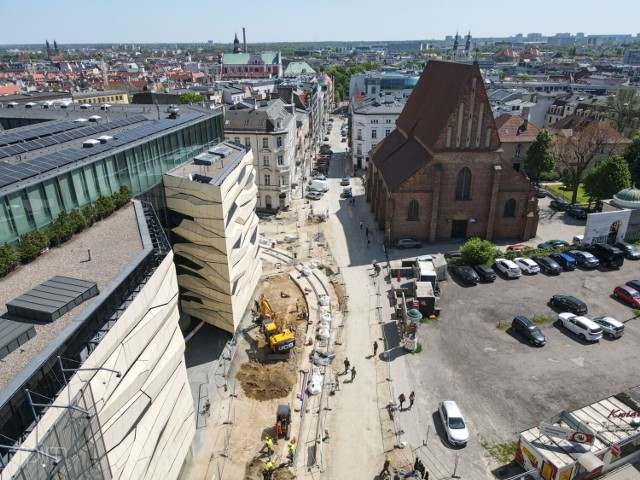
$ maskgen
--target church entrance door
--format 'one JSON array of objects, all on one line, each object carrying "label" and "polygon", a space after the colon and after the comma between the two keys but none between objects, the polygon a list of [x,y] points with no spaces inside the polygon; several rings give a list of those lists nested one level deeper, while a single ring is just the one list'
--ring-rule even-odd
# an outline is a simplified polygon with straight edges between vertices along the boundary
[{"label": "church entrance door", "polygon": [[466,238],[467,220],[453,220],[452,224],[452,228],[451,237],[454,238]]}]

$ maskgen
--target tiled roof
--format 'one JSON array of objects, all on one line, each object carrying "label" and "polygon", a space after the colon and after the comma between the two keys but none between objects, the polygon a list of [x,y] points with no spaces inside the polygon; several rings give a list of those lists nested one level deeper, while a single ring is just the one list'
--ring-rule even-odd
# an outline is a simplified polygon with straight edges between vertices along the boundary
[{"label": "tiled roof", "polygon": [[528,122],[526,130],[522,130],[526,119],[519,115],[511,115],[504,113],[497,118],[495,120],[501,142],[521,142],[534,141],[540,129],[530,122]]},{"label": "tiled roof", "polygon": [[[250,62],[251,54],[249,53],[225,53],[223,57],[223,64],[228,65],[246,65]],[[278,63],[278,52],[264,52],[260,54],[263,62],[268,65],[274,65]]]}]

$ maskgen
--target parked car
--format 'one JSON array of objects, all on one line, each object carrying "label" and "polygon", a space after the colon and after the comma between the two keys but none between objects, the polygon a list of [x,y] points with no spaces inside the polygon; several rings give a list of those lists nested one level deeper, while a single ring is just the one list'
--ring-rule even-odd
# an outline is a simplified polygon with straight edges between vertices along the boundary
[{"label": "parked car", "polygon": [[640,308],[640,292],[637,290],[627,285],[620,285],[614,288],[613,295],[628,304],[634,308]]},{"label": "parked car", "polygon": [[640,259],[640,250],[632,244],[622,241],[621,242],[617,242],[612,245],[622,251],[627,259],[636,260]]},{"label": "parked car", "polygon": [[349,186],[350,184],[350,178],[348,177],[343,177],[341,180],[340,185],[343,186]]},{"label": "parked car", "polygon": [[569,203],[562,199],[553,199],[550,203],[550,207],[560,211],[564,211],[569,207]]},{"label": "parked car", "polygon": [[447,259],[453,258],[457,258],[461,257],[461,252],[457,250],[451,250],[453,251],[449,251],[444,254],[444,258]]},{"label": "parked car", "polygon": [[521,270],[513,261],[503,258],[499,258],[495,260],[494,268],[501,272],[501,273],[509,278],[519,278],[521,275]]},{"label": "parked car", "polygon": [[326,181],[326,176],[323,174],[317,174],[312,177],[313,180],[319,180]]},{"label": "parked car", "polygon": [[476,285],[479,280],[479,276],[475,270],[471,266],[465,265],[458,265],[453,268],[453,273],[461,280],[466,284],[472,285]]},{"label": "parked car", "polygon": [[578,207],[570,207],[566,209],[566,213],[567,215],[576,219],[582,220],[587,218],[587,212],[584,208]]},{"label": "parked car", "polygon": [[636,290],[640,291],[640,280],[634,279],[636,280],[631,280],[627,282],[626,281],[626,285]]},{"label": "parked car", "polygon": [[614,246],[603,243],[597,243],[590,245],[589,250],[600,262],[601,265],[610,267],[611,268],[620,268],[624,263],[624,255],[623,251]]},{"label": "parked car", "polygon": [[538,244],[537,248],[540,249],[549,250],[554,248],[555,247],[551,244],[547,242],[543,242],[543,243]]},{"label": "parked car", "polygon": [[590,253],[586,251],[576,250],[571,250],[566,252],[573,257],[576,261],[577,265],[586,268],[597,268],[600,264],[598,259]]},{"label": "parked car", "polygon": [[572,314],[573,313],[564,312],[557,315],[557,324],[566,328],[576,334],[584,341],[590,341],[595,342],[602,338],[603,334],[602,328],[597,324],[586,317]]},{"label": "parked car", "polygon": [[341,142],[345,143],[347,140],[347,138],[346,137],[342,137],[341,140]]},{"label": "parked car", "polygon": [[329,137],[327,136],[325,136],[323,140],[325,141],[329,141]]},{"label": "parked car", "polygon": [[469,431],[465,420],[460,410],[455,401],[448,400],[440,403],[438,410],[439,412],[440,418],[446,433],[449,443],[454,446],[465,446],[469,440]]},{"label": "parked car", "polygon": [[400,238],[396,243],[396,248],[400,249],[411,248],[419,248],[423,247],[421,242],[411,238]]},{"label": "parked car", "polygon": [[563,268],[556,262],[552,259],[548,257],[542,256],[536,256],[531,258],[540,266],[541,270],[548,274],[560,274]]},{"label": "parked car", "polygon": [[518,257],[513,260],[516,265],[525,273],[530,274],[536,274],[540,272],[540,268],[538,264],[534,261],[528,258]]},{"label": "parked car", "polygon": [[481,280],[488,282],[493,282],[497,276],[494,270],[488,265],[483,264],[481,265],[477,265],[473,267],[476,272]]},{"label": "parked car", "polygon": [[569,255],[565,253],[552,253],[548,256],[557,263],[566,271],[571,271],[576,269],[577,263],[576,259]]},{"label": "parked car", "polygon": [[556,239],[551,239],[553,240],[549,240],[545,243],[547,243],[553,246],[554,248],[559,247],[569,246],[569,244],[567,241]]},{"label": "parked car", "polygon": [[539,198],[545,198],[548,194],[549,193],[545,190],[540,188],[536,188],[536,197]]},{"label": "parked car", "polygon": [[512,328],[523,336],[531,345],[538,346],[544,346],[546,343],[546,338],[539,328],[528,318],[524,316],[516,316],[512,322]]},{"label": "parked car", "polygon": [[511,251],[519,251],[524,249],[525,247],[526,249],[526,245],[519,243],[517,244],[515,244],[507,246],[506,250]]},{"label": "parked car", "polygon": [[310,191],[306,194],[306,198],[310,199],[311,200],[318,200],[322,198],[323,197],[323,193],[321,192],[314,191]]},{"label": "parked car", "polygon": [[567,311],[578,315],[582,314],[586,314],[588,310],[587,306],[584,302],[573,296],[556,294],[551,297],[550,302],[551,306],[556,308],[562,311]]},{"label": "parked car", "polygon": [[624,324],[615,319],[611,317],[605,316],[592,317],[592,321],[597,324],[602,328],[604,334],[610,338],[617,338],[621,337],[624,333]]}]

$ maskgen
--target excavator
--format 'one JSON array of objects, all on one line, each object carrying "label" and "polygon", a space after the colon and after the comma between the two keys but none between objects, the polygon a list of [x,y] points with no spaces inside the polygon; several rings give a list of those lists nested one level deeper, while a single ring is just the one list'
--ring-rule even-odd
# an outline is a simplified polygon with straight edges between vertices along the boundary
[{"label": "excavator", "polygon": [[261,317],[262,329],[265,336],[265,340],[269,344],[270,356],[277,355],[283,355],[283,359],[288,358],[289,352],[295,345],[295,337],[289,328],[282,328],[277,321],[277,314],[274,312],[263,293],[260,299]]}]

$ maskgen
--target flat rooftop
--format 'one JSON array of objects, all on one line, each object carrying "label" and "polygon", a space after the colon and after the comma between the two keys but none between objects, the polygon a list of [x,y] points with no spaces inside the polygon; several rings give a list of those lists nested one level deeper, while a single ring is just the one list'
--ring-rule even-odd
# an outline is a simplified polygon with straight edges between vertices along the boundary
[{"label": "flat rooftop", "polygon": [[[104,111],[96,104],[83,108],[78,104],[72,104],[64,108],[58,104],[45,109],[44,102],[32,102],[30,109],[25,103],[10,108],[0,108],[0,124],[8,125],[17,121],[35,122],[27,126],[0,130],[0,193],[28,184],[32,179],[45,175],[58,174],[65,169],[74,168],[79,164],[91,163],[93,158],[104,157],[160,135],[171,132],[220,113],[220,110],[211,110],[195,106],[180,105],[180,115],[176,118],[171,118],[166,106],[132,105],[113,105]],[[85,143],[92,139],[93,147],[87,148]]]},{"label": "flat rooftop", "polygon": [[[0,280],[0,317],[17,321],[21,320],[8,315],[6,303],[54,276],[63,276],[95,282],[102,292],[125,268],[142,251],[143,247],[134,207],[130,204],[77,235],[61,246],[50,250],[29,264],[20,266],[17,270]],[[89,299],[51,323],[35,324],[36,336],[14,351],[0,361],[0,390],[4,389],[17,375],[91,303],[93,299]],[[88,250],[91,250],[92,260],[88,262]]]},{"label": "flat rooftop", "polygon": [[194,181],[220,186],[229,173],[235,169],[239,164],[247,151],[244,147],[238,145],[230,142],[223,142],[210,148],[187,163],[167,172],[166,175],[169,175],[182,178],[189,178]]}]

